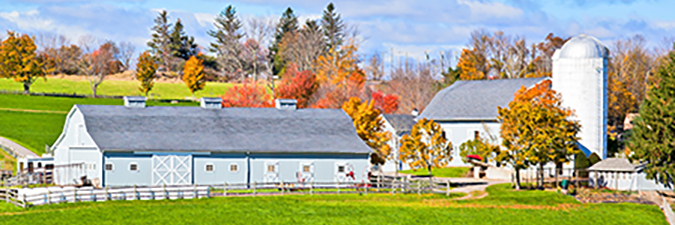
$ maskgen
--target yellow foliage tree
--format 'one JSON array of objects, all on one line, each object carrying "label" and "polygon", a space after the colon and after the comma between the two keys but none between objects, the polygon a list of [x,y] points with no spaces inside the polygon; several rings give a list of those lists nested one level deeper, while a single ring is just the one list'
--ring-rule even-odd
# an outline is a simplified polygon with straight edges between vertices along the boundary
[{"label": "yellow foliage tree", "polygon": [[460,80],[479,80],[488,78],[483,70],[488,71],[484,68],[486,64],[486,58],[482,55],[475,51],[476,50],[463,49],[459,60],[457,66],[460,71]]},{"label": "yellow foliage tree", "polygon": [[496,157],[496,161],[506,164],[510,164],[516,171],[516,189],[520,188],[519,177],[519,170],[527,168],[531,165],[539,165],[539,177],[543,180],[543,166],[548,162],[559,163],[568,162],[574,154],[579,152],[576,143],[579,139],[577,135],[580,128],[579,122],[567,119],[573,115],[573,110],[561,106],[561,96],[550,88],[551,80],[546,80],[529,89],[522,87],[515,95],[514,100],[509,103],[507,108],[498,107],[499,114],[498,119],[501,123],[501,129],[500,134],[503,141],[503,148]]},{"label": "yellow foliage tree", "polygon": [[365,75],[358,67],[358,58],[356,54],[357,46],[353,44],[349,44],[341,47],[339,50],[334,47],[329,50],[329,52],[318,57],[316,67],[317,81],[321,84],[329,81],[333,84],[340,86],[345,86],[350,76],[356,75],[365,76]]},{"label": "yellow foliage tree", "polygon": [[429,119],[423,118],[414,125],[410,133],[403,136],[401,140],[401,146],[399,150],[399,159],[406,163],[413,169],[427,169],[431,177],[432,168],[440,168],[445,167],[452,158],[452,143],[446,139],[445,134],[439,124]]},{"label": "yellow foliage tree", "polygon": [[45,77],[47,71],[46,70],[44,61],[46,60],[46,56],[40,57],[36,52],[37,47],[34,42],[33,38],[25,34],[21,35],[14,32],[8,31],[7,39],[6,39],[0,43],[0,77],[5,77],[12,78],[17,82],[23,83],[24,91],[25,93],[29,93],[30,85],[39,77]]},{"label": "yellow foliage tree", "polygon": [[137,65],[136,66],[136,79],[141,82],[139,89],[142,92],[147,96],[149,92],[153,88],[154,84],[154,79],[156,71],[159,65],[147,50],[139,56]]},{"label": "yellow foliage tree", "polygon": [[196,56],[191,56],[184,66],[183,74],[182,79],[190,90],[194,96],[194,92],[198,91],[203,89],[206,83],[205,84],[204,76],[202,60],[195,57]]},{"label": "yellow foliage tree", "polygon": [[371,162],[374,164],[381,165],[385,163],[388,158],[389,160],[391,153],[391,148],[387,143],[391,138],[391,134],[383,130],[384,125],[384,121],[379,110],[375,108],[373,102],[363,102],[357,97],[353,97],[343,104],[342,109],[351,117],[359,137],[370,147],[375,150],[376,154],[371,157]]}]

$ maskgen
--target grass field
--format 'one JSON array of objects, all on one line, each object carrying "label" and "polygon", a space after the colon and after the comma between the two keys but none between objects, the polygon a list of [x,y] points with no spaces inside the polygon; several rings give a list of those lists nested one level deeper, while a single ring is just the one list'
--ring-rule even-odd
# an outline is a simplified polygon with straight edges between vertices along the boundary
[{"label": "grass field", "polygon": [[190,200],[140,201],[120,201],[100,203],[84,203],[41,206],[24,210],[3,206],[0,202],[0,210],[8,210],[4,213],[0,213],[0,222],[10,224],[26,224],[38,221],[45,224],[95,223],[100,224],[280,224],[576,224],[667,224],[663,215],[657,206],[632,204],[581,204],[571,197],[544,191],[511,191],[507,184],[487,189],[490,194],[486,199],[461,201],[453,200],[442,195],[408,195],[370,194],[366,196],[353,194],[347,195],[240,197],[218,198]]},{"label": "grass field", "polygon": [[[38,79],[30,88],[31,92],[60,93],[91,95],[92,91],[88,80],[74,80],[54,78],[47,78],[46,82],[42,79]],[[102,95],[126,96],[143,95],[138,89],[139,85],[139,81],[104,80],[97,90],[97,94]],[[171,99],[184,99],[192,96],[185,84],[181,83],[155,83],[154,87],[150,93],[152,98]],[[207,82],[205,89],[195,93],[195,97],[206,97],[221,96],[233,84],[225,83]],[[16,82],[11,79],[0,79],[0,90],[23,91],[23,87],[21,83]]]},{"label": "grass field", "polygon": [[[470,167],[445,167],[447,168],[432,169],[432,175],[435,177],[463,177],[467,174],[470,169]],[[421,170],[403,170],[398,172],[403,173],[415,175],[428,175],[428,170],[424,169],[419,169]]]}]

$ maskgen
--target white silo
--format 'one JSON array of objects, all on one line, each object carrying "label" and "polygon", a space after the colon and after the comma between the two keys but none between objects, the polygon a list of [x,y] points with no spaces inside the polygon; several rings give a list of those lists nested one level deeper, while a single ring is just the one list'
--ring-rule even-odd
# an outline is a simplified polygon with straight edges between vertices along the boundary
[{"label": "white silo", "polygon": [[579,134],[581,149],[589,154],[594,152],[604,160],[606,156],[607,110],[608,106],[607,93],[607,74],[608,50],[598,39],[584,34],[572,38],[560,49],[555,52],[552,58],[552,88],[562,95],[563,106],[572,108],[575,112],[576,116],[582,126]]}]

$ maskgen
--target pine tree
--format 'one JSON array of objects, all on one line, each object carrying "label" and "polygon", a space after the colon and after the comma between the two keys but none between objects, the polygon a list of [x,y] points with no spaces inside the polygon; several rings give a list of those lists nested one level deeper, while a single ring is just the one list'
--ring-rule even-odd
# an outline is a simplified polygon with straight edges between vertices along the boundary
[{"label": "pine tree", "polygon": [[289,6],[279,19],[279,23],[277,25],[274,42],[270,48],[270,54],[272,54],[273,64],[274,64],[273,71],[274,74],[278,74],[286,65],[282,58],[277,54],[279,50],[279,45],[282,40],[286,34],[296,32],[298,29],[298,20],[293,11]]},{"label": "pine tree", "polygon": [[672,187],[675,174],[675,51],[671,51],[666,58],[665,63],[660,66],[648,91],[647,96],[640,106],[638,118],[634,122],[634,127],[629,144],[630,150],[634,153],[633,158],[642,162],[647,163],[644,170],[648,179],[653,179],[667,187]]},{"label": "pine tree", "polygon": [[197,45],[194,41],[194,37],[189,36],[185,33],[184,28],[180,19],[179,18],[173,27],[173,30],[170,35],[170,43],[171,55],[174,57],[180,58],[184,60],[188,60],[192,56],[197,55]]},{"label": "pine tree", "polygon": [[323,16],[321,22],[322,29],[326,43],[326,49],[337,48],[342,44],[344,40],[345,34],[344,35],[345,26],[339,14],[336,13],[333,3],[329,3],[329,4],[323,12]]},{"label": "pine tree", "polygon": [[152,51],[153,56],[159,59],[162,68],[168,72],[171,68],[172,57],[171,46],[171,42],[170,31],[172,26],[169,22],[169,18],[167,12],[163,10],[163,11],[159,13],[158,17],[154,19],[155,25],[152,29],[152,40],[147,43],[148,47],[150,47]]},{"label": "pine tree", "polygon": [[242,59],[243,46],[240,39],[245,35],[241,32],[242,24],[241,22],[237,17],[235,8],[231,5],[230,5],[219,14],[214,23],[216,30],[208,31],[208,35],[216,39],[210,45],[209,51],[216,53],[217,59],[223,74],[223,76],[241,76],[242,80],[245,75],[244,70],[246,69],[244,59]]}]

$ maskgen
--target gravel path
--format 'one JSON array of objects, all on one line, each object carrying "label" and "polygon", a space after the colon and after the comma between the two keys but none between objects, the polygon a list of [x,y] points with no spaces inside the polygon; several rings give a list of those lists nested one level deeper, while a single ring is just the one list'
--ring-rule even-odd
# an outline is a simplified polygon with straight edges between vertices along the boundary
[{"label": "gravel path", "polygon": [[3,137],[0,137],[0,147],[6,150],[8,150],[14,153],[13,155],[17,156],[18,157],[38,157],[38,155],[26,148],[10,140]]}]

